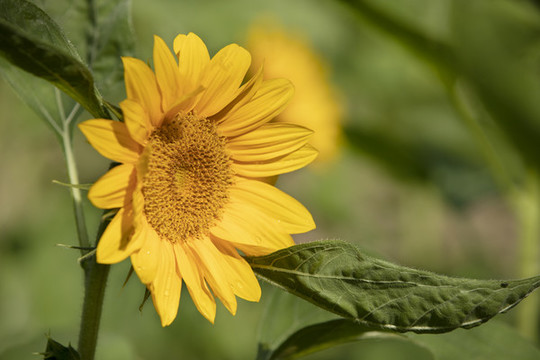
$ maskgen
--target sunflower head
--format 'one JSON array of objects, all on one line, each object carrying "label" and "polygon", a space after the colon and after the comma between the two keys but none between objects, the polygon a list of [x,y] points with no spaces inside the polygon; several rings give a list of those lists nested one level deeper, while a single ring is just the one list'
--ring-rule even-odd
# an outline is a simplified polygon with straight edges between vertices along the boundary
[{"label": "sunflower head", "polygon": [[120,104],[124,117],[124,122],[102,119],[84,121],[79,127],[92,145],[104,156],[120,164],[101,177],[89,190],[89,198],[95,206],[105,209],[119,209],[103,234],[97,246],[97,261],[101,263],[116,263],[130,257],[135,272],[149,290],[163,326],[170,324],[176,316],[183,281],[202,315],[213,323],[216,313],[216,296],[233,315],[237,307],[236,296],[251,301],[258,301],[261,294],[259,285],[249,265],[239,254],[262,255],[293,245],[291,234],[309,231],[315,227],[311,215],[298,201],[262,180],[301,168],[315,159],[317,152],[308,142],[313,131],[297,125],[269,122],[283,110],[293,94],[291,82],[281,79],[263,80],[261,68],[252,78],[242,84],[251,62],[250,53],[235,44],[225,47],[211,58],[202,40],[194,34],[176,36],[173,54],[160,37],[154,37],[153,70],[143,61],[130,57],[123,58],[127,98]]}]

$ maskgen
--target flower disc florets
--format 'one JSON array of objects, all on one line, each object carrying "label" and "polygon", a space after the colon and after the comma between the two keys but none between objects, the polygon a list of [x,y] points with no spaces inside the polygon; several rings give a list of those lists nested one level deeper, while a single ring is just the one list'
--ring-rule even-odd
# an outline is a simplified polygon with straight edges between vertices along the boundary
[{"label": "flower disc florets", "polygon": [[228,198],[228,189],[233,183],[233,174],[230,164],[230,160],[225,148],[225,138],[218,135],[215,123],[205,118],[199,118],[192,113],[188,114],[178,114],[170,121],[154,131],[150,136],[146,151],[147,167],[143,182],[142,190],[144,198],[144,212],[149,223],[160,235],[172,242],[190,240],[204,234],[220,217],[222,209]]}]

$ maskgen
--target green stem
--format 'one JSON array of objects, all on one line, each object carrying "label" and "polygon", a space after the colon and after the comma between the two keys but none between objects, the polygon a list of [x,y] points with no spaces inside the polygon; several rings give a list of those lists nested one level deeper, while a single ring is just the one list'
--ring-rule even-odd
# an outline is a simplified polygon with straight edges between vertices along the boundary
[{"label": "green stem", "polygon": [[[79,337],[78,351],[82,360],[90,360],[94,359],[105,290],[110,266],[96,263],[95,252],[91,253],[83,206],[83,199],[81,189],[76,186],[69,186],[72,197],[77,231],[82,256],[80,261],[84,271],[85,291]],[[71,124],[81,107],[77,104],[66,118],[64,111],[60,93],[56,91],[56,98],[63,125],[61,135],[67,170],[70,185],[79,185],[79,179],[72,145]],[[103,220],[98,231],[97,239],[99,239],[109,222]]]},{"label": "green stem", "polygon": [[[110,265],[102,264],[97,263],[95,252],[82,258],[81,265],[84,269],[85,281],[85,292],[79,333],[78,350],[81,360],[93,360],[95,356],[98,335],[105,292]],[[87,35],[87,45],[88,49],[87,60],[91,69],[96,56],[99,31],[97,23],[97,8],[94,0],[87,0],[87,14],[90,26]],[[97,245],[110,220],[110,218],[104,216],[100,224],[97,235],[95,244]],[[106,109],[102,108],[104,115],[100,117],[110,118]]]},{"label": "green stem", "polygon": [[[515,193],[513,202],[518,219],[520,232],[519,239],[519,277],[530,277],[539,273],[540,244],[539,240],[540,228],[540,190],[537,176],[534,172],[530,172],[527,177],[527,182],[524,190]],[[538,328],[538,319],[540,315],[539,299],[538,294],[532,294],[527,301],[524,301],[517,310],[517,325],[521,334],[533,340],[538,340],[539,333]]]},{"label": "green stem", "polygon": [[[90,256],[84,258],[81,263],[85,274],[85,291],[79,337],[78,350],[81,360],[92,360],[94,359],[104,298],[107,281],[110,265],[100,264],[96,262],[95,253]],[[97,237],[98,241],[110,221],[102,220],[98,232]]]},{"label": "green stem", "polygon": [[[62,123],[63,123],[61,136],[63,149],[66,163],[66,167],[68,175],[69,183],[75,185],[79,185],[79,178],[75,158],[73,152],[70,124],[77,111],[75,107],[71,113],[70,112],[70,117],[66,119],[63,109],[60,92],[55,89],[58,108],[62,118]],[[90,246],[84,213],[81,189],[76,187],[70,187],[71,196],[73,203],[74,212],[79,245],[82,248],[88,248]],[[88,250],[81,249],[81,254],[84,255]],[[76,106],[79,107],[78,103]]]}]

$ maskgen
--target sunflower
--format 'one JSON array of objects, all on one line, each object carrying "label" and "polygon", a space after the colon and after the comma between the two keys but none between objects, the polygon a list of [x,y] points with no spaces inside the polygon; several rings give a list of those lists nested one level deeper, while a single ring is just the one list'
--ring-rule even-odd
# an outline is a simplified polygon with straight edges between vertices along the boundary
[{"label": "sunflower", "polygon": [[255,23],[251,26],[246,47],[250,52],[253,58],[253,69],[257,70],[264,62],[264,75],[269,78],[282,77],[289,79],[295,85],[295,97],[283,112],[276,117],[274,121],[297,124],[314,130],[314,134],[310,142],[320,153],[316,161],[319,165],[328,164],[335,159],[339,151],[339,146],[341,139],[341,123],[343,116],[343,106],[336,90],[329,80],[328,68],[323,59],[303,37],[284,30],[277,24],[270,21],[263,20]]},{"label": "sunflower", "polygon": [[102,119],[84,121],[79,127],[93,147],[104,156],[119,164],[104,175],[90,189],[88,197],[97,208],[119,209],[101,237],[97,247],[97,262],[108,264],[117,263],[129,257],[135,272],[151,293],[154,306],[164,327],[176,318],[183,281],[199,312],[213,324],[216,312],[215,295],[233,315],[237,308],[236,296],[251,301],[258,301],[261,295],[260,287],[252,269],[239,253],[251,256],[262,255],[293,245],[291,234],[312,230],[315,226],[311,215],[298,201],[263,180],[301,168],[315,159],[318,152],[307,143],[313,131],[300,126],[268,122],[282,111],[293,94],[293,86],[285,79],[262,80],[262,69],[242,85],[243,80],[251,62],[251,55],[237,44],[228,45],[211,58],[203,41],[193,33],[178,35],[174,41],[174,56],[161,38],[155,36],[153,54],[154,71],[143,61],[129,57],[123,58],[127,99],[120,103],[125,122]]}]

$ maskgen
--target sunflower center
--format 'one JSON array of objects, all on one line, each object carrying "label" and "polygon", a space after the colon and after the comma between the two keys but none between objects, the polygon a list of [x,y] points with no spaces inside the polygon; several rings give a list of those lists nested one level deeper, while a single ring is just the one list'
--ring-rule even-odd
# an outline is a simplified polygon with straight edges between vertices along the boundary
[{"label": "sunflower center", "polygon": [[172,242],[189,240],[206,233],[221,218],[222,210],[228,199],[228,189],[233,182],[233,174],[225,147],[225,138],[217,134],[215,122],[205,118],[201,118],[191,114],[177,114],[175,118],[154,131],[145,150],[147,154],[147,166],[143,181],[144,211],[148,222],[160,236]]}]

